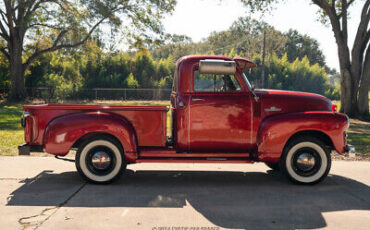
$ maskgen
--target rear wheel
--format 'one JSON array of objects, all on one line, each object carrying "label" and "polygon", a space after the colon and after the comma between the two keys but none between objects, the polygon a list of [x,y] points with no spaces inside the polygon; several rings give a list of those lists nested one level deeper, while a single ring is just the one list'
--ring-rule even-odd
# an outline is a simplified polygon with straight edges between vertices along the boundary
[{"label": "rear wheel", "polygon": [[314,184],[319,182],[323,180],[328,174],[330,170],[331,165],[331,161],[330,152],[327,148],[324,143],[317,139],[313,137],[300,137],[288,144],[284,150],[280,162],[280,167],[284,173],[288,178],[294,182],[302,184]]},{"label": "rear wheel", "polygon": [[122,148],[120,144],[112,138],[102,136],[89,139],[82,143],[77,152],[76,157],[76,166],[77,170],[82,177],[87,181],[100,184],[109,183],[121,176],[123,170],[125,169],[126,165],[124,161]]}]

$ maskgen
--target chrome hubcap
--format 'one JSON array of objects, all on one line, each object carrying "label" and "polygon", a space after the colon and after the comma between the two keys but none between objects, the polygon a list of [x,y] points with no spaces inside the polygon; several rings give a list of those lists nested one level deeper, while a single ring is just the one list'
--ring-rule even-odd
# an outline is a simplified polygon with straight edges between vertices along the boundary
[{"label": "chrome hubcap", "polygon": [[101,151],[95,152],[91,160],[92,162],[93,167],[100,170],[104,170],[104,169],[108,168],[111,163],[111,159],[109,155],[105,152]]},{"label": "chrome hubcap", "polygon": [[307,172],[305,171],[310,171],[315,165],[315,160],[314,156],[309,153],[303,153],[299,155],[297,159],[296,166],[301,170]]}]

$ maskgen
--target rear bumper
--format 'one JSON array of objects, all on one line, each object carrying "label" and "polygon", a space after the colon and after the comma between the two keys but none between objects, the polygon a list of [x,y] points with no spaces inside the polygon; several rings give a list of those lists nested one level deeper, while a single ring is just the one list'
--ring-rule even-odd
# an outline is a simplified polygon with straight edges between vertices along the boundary
[{"label": "rear bumper", "polygon": [[355,152],[355,147],[351,145],[349,145],[347,144],[344,148],[344,153],[350,153]]},{"label": "rear bumper", "polygon": [[34,145],[22,144],[24,145],[19,145],[18,148],[18,154],[21,155],[30,155],[31,152],[43,152],[43,147],[40,145]]}]

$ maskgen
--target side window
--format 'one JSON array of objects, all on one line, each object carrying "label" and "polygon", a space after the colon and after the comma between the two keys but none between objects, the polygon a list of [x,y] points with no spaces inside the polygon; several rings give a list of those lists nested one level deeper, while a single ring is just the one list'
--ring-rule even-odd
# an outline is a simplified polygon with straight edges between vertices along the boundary
[{"label": "side window", "polygon": [[194,91],[215,92],[223,92],[240,91],[241,87],[239,83],[234,75],[229,75],[207,74],[200,74],[198,69],[197,68],[194,72]]}]

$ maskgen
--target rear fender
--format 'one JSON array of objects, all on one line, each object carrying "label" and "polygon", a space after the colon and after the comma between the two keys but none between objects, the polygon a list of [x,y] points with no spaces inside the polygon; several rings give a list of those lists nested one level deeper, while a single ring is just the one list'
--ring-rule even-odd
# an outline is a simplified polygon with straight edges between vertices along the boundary
[{"label": "rear fender", "polygon": [[84,136],[90,133],[96,133],[109,134],[115,137],[121,144],[124,150],[126,161],[133,162],[137,157],[137,141],[135,131],[131,123],[122,117],[113,114],[101,112],[87,112],[85,113],[80,113],[72,114],[56,118],[47,125],[43,139],[43,145],[45,152],[51,153],[51,154],[63,156],[67,154],[75,142]]},{"label": "rear fender", "polygon": [[348,117],[344,114],[338,113],[314,111],[315,112],[304,112],[283,114],[269,117],[263,120],[260,125],[257,136],[258,156],[258,160],[266,162],[278,162],[285,146],[290,138],[296,133],[304,131],[318,131],[328,136],[333,144],[335,150],[339,153],[344,153],[345,139],[344,135],[345,131],[348,127]]}]

